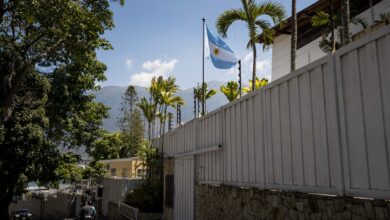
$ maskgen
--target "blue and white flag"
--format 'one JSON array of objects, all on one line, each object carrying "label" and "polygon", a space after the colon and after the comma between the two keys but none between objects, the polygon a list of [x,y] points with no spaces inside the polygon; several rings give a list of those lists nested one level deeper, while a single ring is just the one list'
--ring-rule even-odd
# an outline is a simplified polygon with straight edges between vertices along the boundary
[{"label": "blue and white flag", "polygon": [[211,60],[213,64],[216,68],[224,69],[228,69],[234,67],[237,63],[239,59],[238,58],[235,54],[233,50],[215,33],[210,30],[209,29],[206,24],[207,35],[205,37],[207,36],[206,41],[208,44],[208,46],[206,42],[205,48],[207,53],[209,50]]}]

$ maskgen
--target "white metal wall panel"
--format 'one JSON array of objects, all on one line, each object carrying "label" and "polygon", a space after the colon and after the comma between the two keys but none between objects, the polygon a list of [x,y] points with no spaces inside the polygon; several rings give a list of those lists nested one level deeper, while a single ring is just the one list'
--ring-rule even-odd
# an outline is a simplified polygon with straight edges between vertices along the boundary
[{"label": "white metal wall panel", "polygon": [[[296,190],[306,192],[341,194],[390,199],[390,61],[390,27],[388,26],[369,36],[315,62],[271,83],[264,88],[232,102],[200,119],[196,119],[166,134],[166,151],[169,156],[205,149],[222,143],[220,150],[196,154],[196,175],[199,182],[220,183],[243,186],[253,186],[271,189]],[[178,171],[180,175],[190,175]]]},{"label": "white metal wall panel", "polygon": [[174,180],[175,184],[174,199],[174,220],[190,220],[194,219],[194,160],[193,156],[184,158],[176,159],[175,162]]},{"label": "white metal wall panel", "polygon": [[[198,174],[198,180],[203,182],[216,183],[220,183],[224,180],[222,178],[223,172],[223,155],[221,151],[215,151],[197,155],[197,165],[199,169]],[[200,148],[198,149],[203,149],[212,146],[220,145],[222,142],[222,134],[221,115],[221,111],[219,110],[210,114],[199,120],[199,126],[202,128],[198,131],[202,134],[200,134],[199,144]]]},{"label": "white metal wall panel", "polygon": [[389,96],[390,86],[390,68],[389,64],[390,56],[390,27],[387,27],[358,42],[353,43],[337,52],[335,57],[337,62],[337,73],[339,84],[339,93],[340,113],[342,129],[343,156],[346,188],[346,192],[351,195],[374,196],[382,198],[390,198],[389,155],[389,146],[390,112],[389,106],[390,100]]},{"label": "white metal wall panel", "polygon": [[338,143],[339,137],[337,133],[331,131],[338,131],[337,112],[335,92],[336,88],[333,71],[328,67],[332,65],[332,57],[328,56],[312,64],[285,77],[266,87],[265,91],[267,147],[267,183],[268,187],[292,190],[312,191],[324,193],[338,193],[342,192],[340,147]]}]

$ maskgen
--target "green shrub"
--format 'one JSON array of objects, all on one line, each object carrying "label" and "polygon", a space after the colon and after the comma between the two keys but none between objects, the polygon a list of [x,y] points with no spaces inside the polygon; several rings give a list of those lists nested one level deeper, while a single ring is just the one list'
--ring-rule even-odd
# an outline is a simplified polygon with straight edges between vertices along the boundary
[{"label": "green shrub", "polygon": [[138,208],[141,212],[148,213],[163,213],[163,186],[162,182],[158,178],[151,180],[147,180],[140,185],[140,187],[128,192],[126,195],[124,202],[129,205]]}]

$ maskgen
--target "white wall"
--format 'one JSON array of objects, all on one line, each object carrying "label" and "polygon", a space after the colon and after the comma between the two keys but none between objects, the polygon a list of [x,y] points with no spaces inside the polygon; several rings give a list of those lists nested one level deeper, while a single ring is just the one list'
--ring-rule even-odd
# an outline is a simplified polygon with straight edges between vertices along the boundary
[{"label": "white wall", "polygon": [[107,215],[108,211],[108,203],[111,202],[118,204],[118,201],[122,201],[129,189],[130,190],[134,189],[143,181],[141,180],[136,180],[120,179],[102,178],[103,192],[102,205],[101,209],[103,215]]},{"label": "white wall", "polygon": [[[272,50],[272,80],[275,80],[289,73],[290,71],[290,50],[291,40],[290,35],[283,34],[275,38]],[[318,46],[321,39],[321,36],[315,40],[311,42],[303,47],[297,50],[296,69],[300,68],[326,55]],[[379,20],[379,14],[390,10],[390,0],[384,0],[377,4],[373,6],[375,20]],[[368,23],[371,24],[371,15],[370,8],[358,15],[367,20]],[[360,25],[352,25],[351,30],[352,34],[355,34],[363,29]]]},{"label": "white wall", "polygon": [[[272,51],[272,80],[277,79],[289,73],[290,71],[290,48],[291,42],[290,35],[283,34],[279,36],[275,39]],[[325,56],[326,54],[318,47],[321,38],[317,38],[317,39],[297,50],[296,67],[297,69],[302,67],[316,60]]]}]

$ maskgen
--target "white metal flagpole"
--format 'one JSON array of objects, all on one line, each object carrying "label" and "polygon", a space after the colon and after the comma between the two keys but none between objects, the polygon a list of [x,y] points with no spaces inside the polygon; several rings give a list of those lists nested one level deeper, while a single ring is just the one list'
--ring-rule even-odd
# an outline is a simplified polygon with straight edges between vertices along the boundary
[{"label": "white metal flagpole", "polygon": [[203,32],[202,51],[202,83],[201,87],[202,93],[202,111],[201,115],[204,116],[205,112],[205,90],[204,86],[205,82],[204,67],[204,59],[205,53],[204,49],[205,41],[205,18],[202,18],[203,26],[202,24],[203,29],[202,34]]}]

